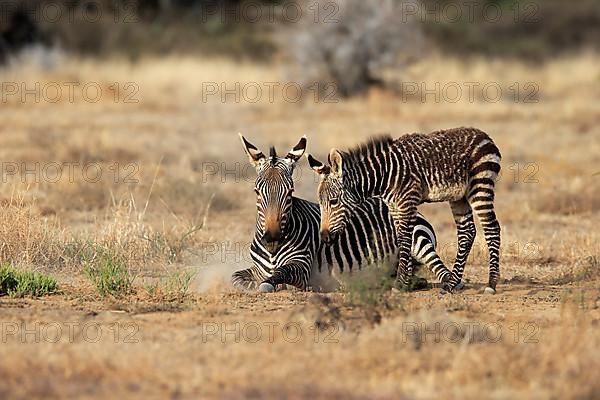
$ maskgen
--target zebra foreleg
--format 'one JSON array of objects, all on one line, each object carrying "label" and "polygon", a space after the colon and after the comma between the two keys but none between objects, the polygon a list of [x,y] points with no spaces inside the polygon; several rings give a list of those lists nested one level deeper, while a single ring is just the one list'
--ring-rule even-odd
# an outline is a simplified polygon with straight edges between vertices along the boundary
[{"label": "zebra foreleg", "polygon": [[417,207],[413,204],[404,204],[402,208],[390,207],[390,211],[393,219],[396,231],[398,243],[398,265],[396,281],[396,286],[398,289],[411,291],[412,290],[421,289],[427,286],[427,282],[423,278],[414,279],[414,271],[411,252],[412,244],[412,236],[417,214]]},{"label": "zebra foreleg", "polygon": [[301,263],[289,263],[277,268],[276,268],[271,277],[264,280],[259,286],[259,291],[266,292],[273,292],[278,285],[290,285],[296,287],[301,290],[306,290],[310,276],[310,266],[307,266]]}]

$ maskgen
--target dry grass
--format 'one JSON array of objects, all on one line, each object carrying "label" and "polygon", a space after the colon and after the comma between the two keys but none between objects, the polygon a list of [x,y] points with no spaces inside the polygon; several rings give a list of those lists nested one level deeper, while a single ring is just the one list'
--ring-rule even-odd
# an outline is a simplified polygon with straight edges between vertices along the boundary
[{"label": "dry grass", "polygon": [[56,221],[48,220],[39,214],[32,204],[26,203],[22,195],[17,198],[13,197],[0,206],[0,259],[4,262],[9,262],[15,264],[21,264],[45,266],[55,266],[61,263],[64,243],[61,239],[63,231]]},{"label": "dry grass", "polygon": [[[554,398],[595,398],[600,390],[594,379],[599,357],[598,262],[600,247],[598,194],[600,155],[600,79],[597,55],[583,54],[533,67],[513,61],[474,59],[463,61],[431,56],[402,74],[404,81],[435,87],[435,83],[497,82],[506,91],[516,82],[538,84],[537,103],[524,104],[510,97],[491,103],[478,94],[471,103],[466,95],[454,103],[375,90],[363,97],[335,103],[304,101],[289,104],[278,91],[272,103],[265,95],[258,103],[223,101],[216,95],[203,102],[202,83],[286,82],[284,68],[216,60],[156,59],[133,65],[118,61],[67,60],[59,70],[47,71],[28,65],[0,72],[3,82],[97,82],[105,93],[98,103],[84,102],[79,92],[72,102],[22,102],[9,97],[0,110],[0,158],[4,164],[0,194],[1,259],[55,275],[64,292],[43,301],[0,299],[0,316],[4,324],[18,321],[42,324],[71,322],[100,324],[106,334],[96,344],[80,339],[33,343],[9,336],[0,347],[0,383],[0,398],[19,398],[83,396],[198,397],[432,398],[441,390],[448,398],[515,397]],[[496,208],[503,227],[502,278],[497,297],[484,297],[477,293],[487,276],[485,245],[480,234],[466,270],[469,290],[456,296],[439,296],[436,290],[400,295],[386,292],[360,298],[342,292],[314,301],[308,293],[288,292],[265,296],[233,293],[225,286],[212,284],[227,279],[232,270],[248,267],[247,248],[254,226],[252,176],[244,177],[245,161],[236,134],[241,131],[264,149],[273,144],[284,152],[305,132],[309,137],[309,151],[322,158],[332,146],[348,147],[377,132],[427,131],[461,125],[474,125],[492,134],[503,153],[503,171]],[[101,299],[83,272],[83,264],[95,262],[107,250],[135,277],[132,292],[120,299]],[[271,344],[265,332],[258,342],[202,335],[207,324],[247,324],[298,322],[305,333],[297,343],[283,340],[281,328]],[[99,182],[87,182],[76,168],[74,178],[52,181],[7,173],[6,162],[31,167],[37,163],[95,163],[104,173]],[[442,259],[451,265],[457,238],[448,206],[433,204],[421,209],[437,229]],[[451,339],[433,340],[425,334],[430,326],[472,323],[500,323],[503,335],[497,343],[486,339],[484,330],[452,334]],[[134,81],[139,86],[138,103],[115,102],[110,85]],[[296,193],[314,199],[316,180],[303,162],[297,176]],[[138,343],[111,340],[110,326],[135,323]],[[514,325],[537,328],[538,342],[513,341]],[[314,342],[314,326],[320,327],[320,339],[339,324],[337,343]],[[128,163],[135,164],[134,181],[124,181]],[[407,326],[419,328],[408,339],[401,336]],[[117,181],[112,174],[115,163],[121,168]]]}]

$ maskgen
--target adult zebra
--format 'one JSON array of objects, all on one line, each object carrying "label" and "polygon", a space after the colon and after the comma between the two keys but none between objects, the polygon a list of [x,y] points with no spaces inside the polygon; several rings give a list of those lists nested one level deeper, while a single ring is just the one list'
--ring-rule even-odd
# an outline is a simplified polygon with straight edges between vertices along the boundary
[{"label": "adult zebra", "polygon": [[499,270],[500,228],[494,209],[495,183],[500,169],[501,153],[490,137],[482,131],[474,128],[457,128],[425,134],[407,134],[395,140],[388,136],[379,137],[346,152],[331,149],[329,156],[329,165],[325,165],[309,155],[309,164],[321,177],[318,191],[321,214],[321,237],[326,242],[330,241],[347,227],[349,209],[371,197],[381,198],[389,206],[399,240],[399,261],[397,277],[397,285],[406,289],[413,275],[413,267],[410,261],[411,237],[417,214],[417,206],[424,202],[434,202],[449,201],[457,227],[458,249],[451,279],[448,286],[450,290],[461,281],[464,267],[475,237],[473,209],[482,225],[489,252],[489,283],[484,293],[495,293]]},{"label": "adult zebra", "polygon": [[[268,157],[241,135],[240,136],[244,149],[257,171],[255,190],[257,197],[257,223],[254,237],[250,250],[253,267],[235,272],[232,276],[232,283],[236,288],[250,290],[257,289],[267,292],[274,291],[278,284],[288,284],[303,289],[331,289],[334,282],[329,276],[376,263],[388,263],[393,266],[397,251],[395,230],[387,206],[379,199],[370,199],[357,206],[349,216],[348,228],[335,243],[326,246],[320,239],[319,233],[320,215],[318,204],[293,196],[294,184],[292,175],[296,163],[304,154],[307,142],[305,137],[283,157],[278,156],[273,146]],[[412,235],[412,261],[429,266],[440,282],[449,279],[450,273],[435,251],[436,239],[433,227],[419,214]],[[422,288],[428,283],[422,279],[415,281],[415,288]]]}]

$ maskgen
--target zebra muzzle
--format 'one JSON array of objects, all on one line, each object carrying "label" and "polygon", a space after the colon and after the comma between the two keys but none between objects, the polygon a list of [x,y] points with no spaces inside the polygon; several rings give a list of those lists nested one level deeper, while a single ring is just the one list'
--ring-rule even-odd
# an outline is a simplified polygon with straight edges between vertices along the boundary
[{"label": "zebra muzzle", "polygon": [[334,239],[334,235],[328,230],[324,230],[320,232],[321,239],[324,243],[328,245],[332,243]]},{"label": "zebra muzzle", "polygon": [[276,252],[280,245],[280,233],[276,233],[274,234],[269,231],[268,231],[262,236],[262,241],[267,250],[272,253]]}]

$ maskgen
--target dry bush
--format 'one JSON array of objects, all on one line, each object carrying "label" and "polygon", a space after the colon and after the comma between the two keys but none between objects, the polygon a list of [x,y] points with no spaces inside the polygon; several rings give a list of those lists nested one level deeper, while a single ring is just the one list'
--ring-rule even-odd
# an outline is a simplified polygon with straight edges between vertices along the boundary
[{"label": "dry bush", "polygon": [[181,262],[195,233],[201,230],[202,226],[192,226],[177,225],[167,229],[164,226],[162,231],[154,228],[144,221],[146,208],[137,209],[135,202],[131,200],[115,207],[112,211],[112,218],[97,230],[93,239],[94,245],[109,250],[111,254],[131,269],[139,270],[153,263],[168,263]]},{"label": "dry bush", "polygon": [[386,84],[383,79],[384,68],[392,67],[399,68],[412,58],[416,57],[423,41],[420,28],[416,19],[403,14],[401,4],[395,1],[379,0],[375,3],[358,0],[336,1],[320,0],[310,6],[321,10],[318,16],[307,13],[293,31],[288,50],[294,60],[298,65],[298,80],[306,86],[318,84],[320,89],[327,92],[328,85],[335,84],[339,96],[346,97],[363,93],[373,86],[381,86]]},{"label": "dry bush", "polygon": [[5,200],[0,207],[0,261],[12,264],[54,269],[69,268],[78,270],[84,265],[95,265],[106,264],[107,254],[111,260],[130,271],[138,271],[150,265],[179,263],[183,261],[186,253],[194,242],[195,234],[201,230],[202,226],[179,224],[159,230],[144,221],[144,209],[138,210],[133,199],[120,203],[109,211],[107,219],[100,221],[92,232],[85,230],[76,234],[60,227],[54,218],[44,218],[35,203],[26,201],[27,192],[22,192],[17,199]]},{"label": "dry bush", "polygon": [[57,223],[41,217],[33,204],[25,202],[24,197],[12,198],[0,206],[0,261],[18,265],[51,266],[61,265],[63,260],[63,231]]}]

